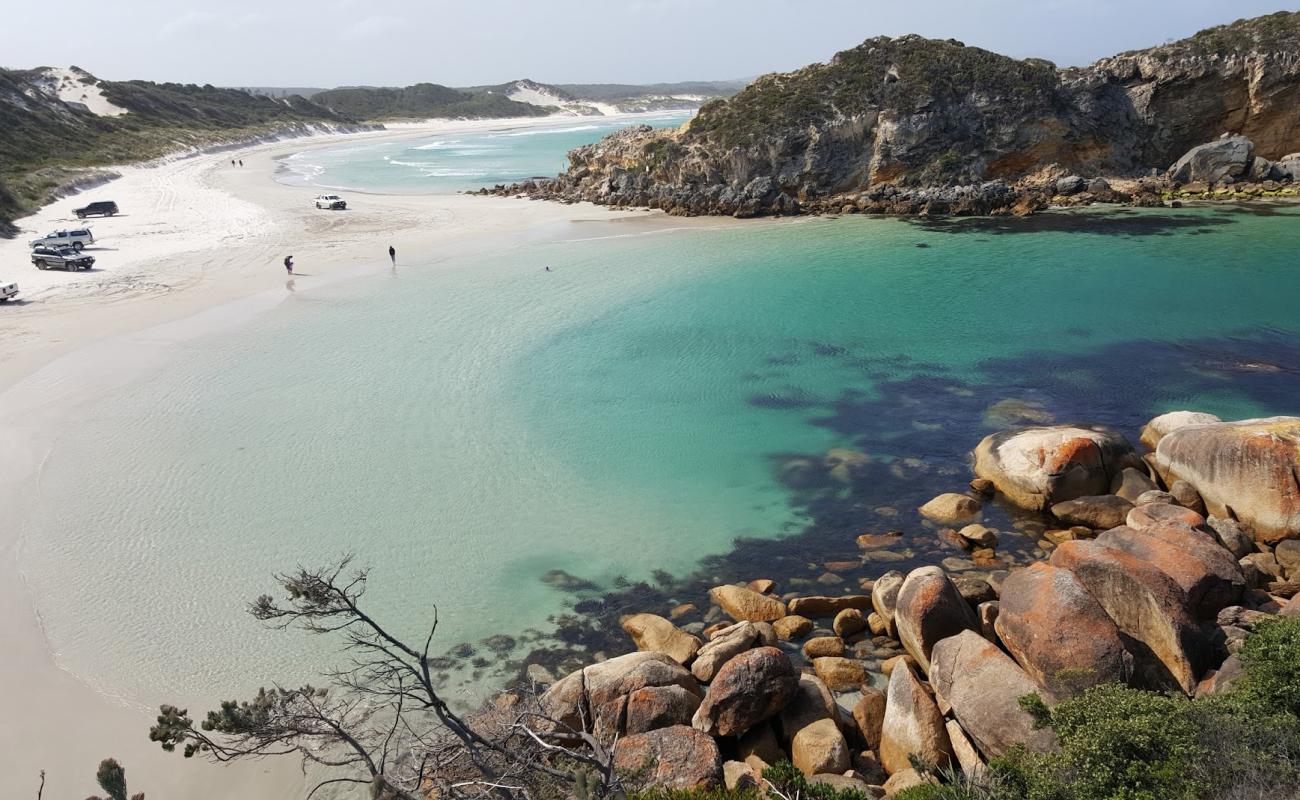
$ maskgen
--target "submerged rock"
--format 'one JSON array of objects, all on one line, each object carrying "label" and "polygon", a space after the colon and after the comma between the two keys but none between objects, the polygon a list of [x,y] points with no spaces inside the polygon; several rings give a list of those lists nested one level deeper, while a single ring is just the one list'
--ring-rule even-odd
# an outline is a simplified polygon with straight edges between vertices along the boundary
[{"label": "submerged rock", "polygon": [[934,498],[919,508],[920,514],[926,518],[943,525],[956,526],[963,525],[975,519],[981,514],[982,504],[974,498],[967,495],[952,493],[947,493]]}]

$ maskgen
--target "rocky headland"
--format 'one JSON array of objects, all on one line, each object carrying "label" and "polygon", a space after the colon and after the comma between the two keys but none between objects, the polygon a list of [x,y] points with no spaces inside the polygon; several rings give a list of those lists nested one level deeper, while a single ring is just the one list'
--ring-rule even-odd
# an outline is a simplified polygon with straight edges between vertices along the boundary
[{"label": "rocky headland", "polygon": [[688,125],[676,130],[632,128],[571,152],[569,169],[561,176],[484,190],[490,193],[622,207],[654,207],[673,214],[752,216],[809,213],[963,214],[1027,214],[1050,206],[1109,202],[1153,206],[1193,199],[1297,197],[1300,187],[1300,13],[1282,12],[1204,31],[1186,40],[1105,59],[1085,68],[1060,69],[1043,59],[1017,60],[953,41],[880,37],[796,72],[763,76],[733,98],[708,102]]},{"label": "rocky headland", "polygon": [[[903,572],[892,568],[905,544],[902,531],[866,531],[857,537],[859,561],[829,564],[814,585],[787,592],[765,575],[620,616],[619,623],[635,653],[605,656],[558,679],[535,663],[524,681],[541,693],[535,700],[549,719],[612,744],[616,768],[632,773],[651,764],[647,782],[669,788],[762,786],[767,767],[788,760],[810,780],[880,798],[937,778],[918,763],[978,778],[991,761],[1012,752],[1052,752],[1057,746],[1053,730],[1037,725],[1025,697],[1036,694],[1048,708],[1100,686],[1119,684],[1194,699],[1227,693],[1246,674],[1239,653],[1253,629],[1274,617],[1300,616],[1300,417],[1226,422],[1207,414],[1184,411],[1161,415],[1144,426],[1138,446],[1100,426],[1043,424],[1008,429],[985,437],[972,452],[974,478],[918,508],[931,534],[957,555]],[[848,477],[870,457],[836,450],[822,462],[787,466]],[[1000,531],[985,525],[995,507],[1015,510],[1014,530]],[[1027,535],[1038,539],[1030,553],[1008,552],[1004,544]],[[850,583],[836,575],[874,566],[879,574]],[[506,694],[498,708],[522,702],[520,694]]]}]

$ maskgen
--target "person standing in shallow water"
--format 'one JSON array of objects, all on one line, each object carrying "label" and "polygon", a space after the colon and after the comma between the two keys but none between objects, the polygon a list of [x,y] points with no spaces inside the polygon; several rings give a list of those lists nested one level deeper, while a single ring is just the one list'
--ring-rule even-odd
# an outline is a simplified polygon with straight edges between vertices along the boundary
[{"label": "person standing in shallow water", "polygon": [[293,255],[289,255],[285,257],[283,262],[287,272],[287,274],[292,275],[293,273]]},{"label": "person standing in shallow water", "polygon": [[389,252],[391,262],[395,267],[395,255],[396,251],[394,246],[390,245],[388,249],[388,254]]}]

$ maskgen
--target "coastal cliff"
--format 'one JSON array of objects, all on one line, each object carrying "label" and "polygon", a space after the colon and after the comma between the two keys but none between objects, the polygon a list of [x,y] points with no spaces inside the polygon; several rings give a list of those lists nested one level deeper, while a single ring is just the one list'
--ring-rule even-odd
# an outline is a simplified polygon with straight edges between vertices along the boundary
[{"label": "coastal cliff", "polygon": [[[1138,179],[1163,171],[1188,150],[1230,132],[1252,140],[1258,157],[1281,159],[1300,148],[1300,13],[1283,12],[1204,31],[1184,41],[1108,58],[1085,68],[1060,69],[1043,59],[1016,60],[954,41],[880,37],[796,72],[763,76],[733,98],[708,103],[688,126],[676,130],[628,129],[570,153],[571,167],[560,177],[497,188],[497,192],[619,206],[648,206],[680,214],[733,214],[740,216],[835,210],[976,213],[1039,208],[1059,193],[1156,203],[1168,182]],[[1116,184],[1083,183],[1076,191],[1057,192],[1060,179],[1104,177]]]}]

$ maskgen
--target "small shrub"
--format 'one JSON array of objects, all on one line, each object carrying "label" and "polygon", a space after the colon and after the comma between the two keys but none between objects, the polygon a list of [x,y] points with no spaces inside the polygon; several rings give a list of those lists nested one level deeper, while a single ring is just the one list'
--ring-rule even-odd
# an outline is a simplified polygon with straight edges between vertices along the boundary
[{"label": "small shrub", "polygon": [[1278,711],[1300,717],[1300,618],[1278,618],[1260,624],[1246,642],[1239,656],[1246,667],[1247,677],[1238,691],[1263,706]]}]

